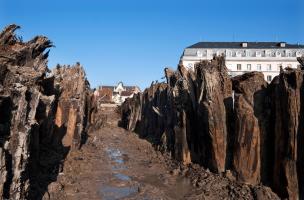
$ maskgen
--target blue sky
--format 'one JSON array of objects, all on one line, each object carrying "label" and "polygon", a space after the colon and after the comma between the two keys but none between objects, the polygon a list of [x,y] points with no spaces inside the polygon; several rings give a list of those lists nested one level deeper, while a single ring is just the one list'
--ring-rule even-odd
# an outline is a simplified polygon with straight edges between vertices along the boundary
[{"label": "blue sky", "polygon": [[92,88],[98,85],[110,85],[122,81],[128,85],[138,85],[142,88],[149,86],[152,80],[160,80],[163,76],[163,67],[170,66],[175,69],[184,48],[200,41],[285,41],[291,43],[304,43],[304,0],[235,0],[223,1],[215,0],[201,1],[191,0],[183,1],[177,0],[173,1],[157,0],[75,0],[71,1],[57,0],[48,1],[28,0],[0,0],[0,24],[1,30],[6,24],[15,23],[23,27],[18,32],[25,41],[37,35],[45,35],[57,46],[51,49],[49,60],[49,67],[53,68],[57,63],[64,64],[73,64],[78,61],[84,66]]}]

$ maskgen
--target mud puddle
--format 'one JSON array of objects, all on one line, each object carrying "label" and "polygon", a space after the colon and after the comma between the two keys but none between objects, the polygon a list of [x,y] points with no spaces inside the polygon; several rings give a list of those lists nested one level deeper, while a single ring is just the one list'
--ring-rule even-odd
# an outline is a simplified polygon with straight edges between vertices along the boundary
[{"label": "mud puddle", "polygon": [[119,173],[113,175],[119,180],[124,181],[130,181],[131,179],[129,176]]},{"label": "mud puddle", "polygon": [[106,200],[112,200],[121,199],[132,196],[138,193],[139,188],[138,185],[136,185],[132,184],[132,180],[131,177],[122,172],[128,168],[124,165],[127,157],[125,153],[124,155],[119,149],[113,148],[107,148],[106,150],[108,158],[110,159],[111,163],[110,163],[113,176],[110,182],[106,184],[102,185],[100,192],[101,193],[101,197]]},{"label": "mud puddle", "polygon": [[[147,188],[156,188],[161,189],[164,194],[170,199],[182,199],[190,191],[192,187],[190,183],[189,179],[179,176],[173,176],[169,174],[160,174],[157,169],[150,170],[146,170],[142,165],[137,168],[129,169],[126,164],[129,159],[128,155],[119,149],[117,148],[108,147],[106,150],[107,157],[109,158],[109,162],[112,175],[110,179],[107,183],[102,184],[101,188],[99,192],[102,199],[109,200],[121,199],[128,198],[137,197],[141,190],[146,191]],[[144,199],[149,199],[148,195]],[[131,176],[127,174],[135,174]]]}]

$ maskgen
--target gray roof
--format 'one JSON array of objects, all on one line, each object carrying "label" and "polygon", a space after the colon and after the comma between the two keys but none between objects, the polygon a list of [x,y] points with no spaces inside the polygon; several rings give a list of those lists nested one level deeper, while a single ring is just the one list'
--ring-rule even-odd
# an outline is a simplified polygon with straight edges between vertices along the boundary
[{"label": "gray roof", "polygon": [[114,86],[101,86],[102,89],[109,89],[114,90]]},{"label": "gray roof", "polygon": [[[258,49],[263,49],[282,48],[304,48],[304,45],[300,44],[289,44],[284,42],[282,42],[286,44],[285,47],[280,47],[280,43],[283,43],[281,42],[199,42],[195,44],[188,47],[186,48],[231,48]],[[242,43],[247,43],[247,47],[242,47]]]}]

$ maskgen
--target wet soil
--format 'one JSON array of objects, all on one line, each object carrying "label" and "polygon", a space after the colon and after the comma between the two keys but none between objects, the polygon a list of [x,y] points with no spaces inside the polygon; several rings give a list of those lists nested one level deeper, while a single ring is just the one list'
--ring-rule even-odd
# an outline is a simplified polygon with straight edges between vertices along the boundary
[{"label": "wet soil", "polygon": [[118,127],[117,125],[119,117],[114,111],[114,109],[108,108],[104,112],[107,116],[107,122],[103,127],[98,130],[90,132],[88,141],[79,151],[71,151],[65,163],[63,172],[59,174],[58,180],[49,186],[49,193],[45,195],[44,199],[102,199],[106,200],[123,199],[144,199],[148,200],[159,199],[185,199],[186,196],[192,193],[194,188],[191,184],[190,179],[172,172],[168,166],[166,158],[159,152],[154,149],[150,143],[145,140],[141,139],[135,134]]},{"label": "wet soil", "polygon": [[215,174],[197,164],[190,164],[185,166],[171,159],[170,155],[159,153],[147,140],[141,139],[134,133],[118,127],[119,115],[116,113],[114,108],[104,108],[101,112],[103,116],[100,117],[107,120],[102,127],[93,131],[89,131],[89,137],[87,141],[80,150],[72,150],[69,154],[66,160],[62,171],[59,175],[56,182],[51,183],[48,187],[48,192],[44,195],[43,199],[70,200],[114,200],[118,199],[155,200],[183,200],[181,199],[194,200],[243,199],[252,200],[279,199],[269,188],[261,185],[253,186],[236,182],[234,177],[229,170],[224,174]]}]

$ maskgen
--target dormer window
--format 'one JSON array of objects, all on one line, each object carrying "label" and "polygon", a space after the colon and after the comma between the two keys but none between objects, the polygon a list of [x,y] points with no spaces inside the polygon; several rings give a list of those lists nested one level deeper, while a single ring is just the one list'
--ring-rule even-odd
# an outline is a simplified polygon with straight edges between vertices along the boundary
[{"label": "dormer window", "polygon": [[247,47],[248,43],[247,42],[243,42],[242,45],[242,47]]},{"label": "dormer window", "polygon": [[280,42],[280,47],[285,47],[286,45],[286,43],[284,42]]}]

